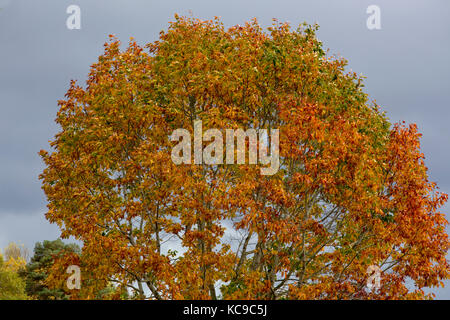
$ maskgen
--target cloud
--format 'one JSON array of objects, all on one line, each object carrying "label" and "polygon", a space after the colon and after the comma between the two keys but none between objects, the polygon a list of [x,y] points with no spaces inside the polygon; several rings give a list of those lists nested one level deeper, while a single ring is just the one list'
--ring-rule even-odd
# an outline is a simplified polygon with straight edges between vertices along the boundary
[{"label": "cloud", "polygon": [[36,242],[46,240],[54,240],[58,238],[60,233],[58,227],[49,223],[49,222],[45,220],[44,214],[44,210],[41,211],[19,215],[14,213],[2,212],[0,214],[0,248],[5,248],[10,242],[14,242],[25,245],[32,253]]}]

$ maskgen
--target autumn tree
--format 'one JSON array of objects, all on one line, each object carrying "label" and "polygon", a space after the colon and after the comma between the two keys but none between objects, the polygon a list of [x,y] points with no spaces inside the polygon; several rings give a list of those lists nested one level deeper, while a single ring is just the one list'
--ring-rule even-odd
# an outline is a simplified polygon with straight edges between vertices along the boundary
[{"label": "autumn tree", "polygon": [[[360,76],[345,70],[347,60],[327,54],[315,34],[316,26],[301,25],[296,31],[287,24],[275,22],[266,32],[255,21],[226,29],[219,20],[204,21],[176,16],[167,31],[161,31],[159,40],[142,48],[133,41],[122,51],[118,40],[113,37],[105,46],[105,52],[91,68],[86,87],[72,82],[65,99],[60,101],[56,122],[62,127],[51,143],[52,151],[40,151],[46,167],[40,177],[48,200],[47,220],[60,226],[62,238],[72,236],[83,242],[82,254],[77,261],[83,269],[84,298],[94,298],[90,286],[99,281],[109,281],[129,290],[135,299],[416,299],[428,298],[422,289],[441,285],[448,276],[446,218],[439,210],[447,199],[428,178],[419,142],[420,134],[415,125],[391,124],[375,103],[369,101]],[[272,175],[260,175],[261,164],[175,164],[170,157],[175,143],[168,138],[175,129],[183,128],[192,133],[195,120],[202,120],[203,129],[279,129],[279,171]],[[367,288],[370,266],[381,268],[380,287]],[[56,282],[67,276],[61,267],[51,275]],[[73,256],[60,260],[61,265],[75,262]]]},{"label": "autumn tree", "polygon": [[24,283],[15,270],[11,269],[11,265],[7,266],[4,261],[4,257],[0,254],[0,300],[27,300],[28,298],[25,292],[25,287]]},{"label": "autumn tree", "polygon": [[5,267],[14,272],[18,272],[24,268],[29,258],[29,252],[27,248],[23,245],[19,245],[14,242],[10,242],[3,250],[3,258]]}]

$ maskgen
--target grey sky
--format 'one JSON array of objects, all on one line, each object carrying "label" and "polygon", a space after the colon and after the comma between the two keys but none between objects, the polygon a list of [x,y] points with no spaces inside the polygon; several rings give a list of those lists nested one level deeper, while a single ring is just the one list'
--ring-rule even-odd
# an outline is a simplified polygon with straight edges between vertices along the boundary
[{"label": "grey sky", "polygon": [[[417,123],[423,135],[422,146],[431,179],[437,182],[443,192],[450,193],[450,173],[447,167],[450,150],[449,102],[450,98],[450,0],[413,0],[305,0],[249,1],[235,0],[219,1],[213,0],[179,1],[111,0],[0,0],[0,248],[12,241],[22,242],[32,250],[35,242],[59,237],[58,228],[44,220],[45,200],[38,177],[43,167],[37,153],[41,149],[48,149],[48,142],[58,130],[53,121],[57,111],[57,100],[63,98],[71,79],[85,80],[90,66],[102,52],[108,34],[115,34],[126,43],[131,35],[141,44],[156,40],[160,30],[165,29],[176,13],[208,19],[218,15],[227,26],[244,23],[255,16],[263,26],[270,26],[272,17],[297,25],[303,21],[320,23],[319,37],[330,52],[347,58],[351,69],[366,76],[366,91],[387,113],[392,122],[403,120]],[[67,30],[66,25],[66,9],[71,3],[81,7],[81,30]],[[373,3],[381,8],[381,30],[368,30],[366,26],[366,8]],[[438,298],[450,299],[450,282],[448,288],[435,290]],[[448,204],[443,210],[450,213]]]}]

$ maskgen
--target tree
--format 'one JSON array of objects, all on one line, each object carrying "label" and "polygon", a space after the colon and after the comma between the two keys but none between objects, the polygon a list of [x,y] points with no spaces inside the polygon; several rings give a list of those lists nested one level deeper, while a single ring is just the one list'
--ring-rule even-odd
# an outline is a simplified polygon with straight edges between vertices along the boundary
[{"label": "tree", "polygon": [[[129,289],[134,298],[169,299],[416,299],[427,298],[422,288],[441,285],[448,276],[446,218],[438,209],[447,199],[428,178],[416,126],[402,123],[391,126],[387,118],[362,90],[362,78],[345,70],[346,60],[327,55],[315,35],[316,26],[302,25],[295,31],[287,24],[275,22],[265,33],[256,21],[226,29],[219,20],[204,21],[176,16],[167,31],[162,31],[159,40],[146,45],[148,52],[133,41],[121,52],[119,40],[112,37],[98,61],[92,67],[85,88],[73,81],[55,119],[62,129],[51,143],[53,151],[40,151],[46,167],[40,177],[48,200],[47,220],[60,226],[62,237],[75,236],[84,243],[79,262],[83,267],[85,298],[95,298],[88,288],[94,281],[111,281]],[[196,120],[202,120],[203,129],[279,129],[279,171],[273,175],[260,175],[261,164],[175,164],[171,159],[171,151],[175,144],[168,136],[180,127],[192,132]],[[369,289],[367,285],[371,265],[381,268],[381,287]],[[53,277],[61,279],[63,267]]]},{"label": "tree", "polygon": [[21,277],[25,280],[26,286],[26,294],[39,300],[44,300],[67,299],[71,293],[64,286],[56,287],[49,287],[46,283],[49,271],[58,257],[70,253],[77,254],[81,253],[79,247],[75,244],[66,244],[60,239],[52,241],[45,240],[42,242],[37,242],[35,246],[33,255],[29,263],[27,264],[25,269],[20,272]]},{"label": "tree", "polygon": [[25,288],[24,284],[22,280],[17,273],[7,267],[4,262],[2,254],[0,255],[0,300],[24,300],[28,299],[25,293]]},{"label": "tree", "polygon": [[11,242],[3,251],[4,263],[6,268],[14,272],[18,272],[25,267],[26,263],[29,258],[29,254],[28,250],[24,245],[20,246],[13,242]]}]

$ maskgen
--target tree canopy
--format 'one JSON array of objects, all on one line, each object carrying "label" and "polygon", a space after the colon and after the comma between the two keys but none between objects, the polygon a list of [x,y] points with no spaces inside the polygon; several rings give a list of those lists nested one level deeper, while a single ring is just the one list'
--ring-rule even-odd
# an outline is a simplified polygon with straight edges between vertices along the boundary
[{"label": "tree canopy", "polygon": [[[176,16],[167,31],[161,31],[159,40],[142,47],[132,40],[124,51],[114,36],[105,45],[105,51],[92,66],[85,87],[72,82],[65,99],[60,101],[56,122],[62,127],[51,143],[52,150],[40,152],[46,167],[40,177],[48,200],[47,220],[60,225],[62,238],[72,236],[83,242],[82,254],[76,258],[69,256],[61,260],[61,266],[77,262],[83,270],[83,298],[95,298],[95,284],[115,283],[133,292],[133,298],[173,299],[426,299],[423,288],[441,285],[448,276],[446,218],[439,210],[447,199],[428,178],[416,125],[392,124],[363,90],[362,76],[346,71],[347,60],[327,54],[316,36],[316,26],[301,25],[296,31],[287,24],[276,22],[265,32],[256,20],[226,29],[219,19],[207,21]],[[195,120],[202,120],[203,129],[279,129],[280,168],[275,175],[261,176],[261,164],[175,165],[170,158],[174,144],[168,137],[175,129],[184,128],[192,132]],[[367,288],[369,266],[378,266],[381,270],[380,288]],[[51,278],[58,282],[67,275],[55,271]]]},{"label": "tree canopy", "polygon": [[[0,300],[27,300],[28,298],[25,292],[25,285],[23,281],[20,277],[17,272],[24,264],[22,261],[20,256],[9,256],[6,254],[6,259],[4,259],[4,255],[0,254]],[[11,244],[5,250],[7,253],[16,252],[16,251],[10,249],[20,248],[15,244]]]}]

